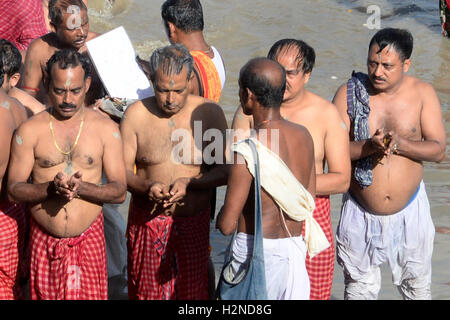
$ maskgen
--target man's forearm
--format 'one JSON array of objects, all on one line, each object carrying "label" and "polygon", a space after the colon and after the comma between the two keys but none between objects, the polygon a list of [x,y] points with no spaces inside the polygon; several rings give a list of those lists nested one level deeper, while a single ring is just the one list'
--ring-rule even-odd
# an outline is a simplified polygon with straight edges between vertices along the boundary
[{"label": "man's forearm", "polygon": [[[442,161],[445,155],[445,145],[439,142],[434,140],[424,141],[415,141],[404,139],[397,145],[396,153],[400,155],[404,156],[416,161],[421,161],[438,162]],[[395,149],[391,148],[394,153]]]},{"label": "man's forearm", "polygon": [[111,182],[104,185],[97,185],[92,183],[86,182],[82,182],[79,187],[77,191],[77,195],[82,199],[91,202],[100,204],[107,203],[122,203],[126,198],[126,186],[120,183],[116,182]]},{"label": "man's forearm", "polygon": [[8,186],[8,195],[10,200],[14,202],[21,203],[37,203],[42,202],[48,198],[55,195],[55,189],[53,181],[49,181],[44,183],[34,184],[23,182],[14,183]]},{"label": "man's forearm", "polygon": [[132,193],[134,194],[141,195],[146,195],[148,196],[149,189],[149,185],[150,185],[149,181],[138,176],[134,174],[135,173],[127,169],[127,190]]},{"label": "man's forearm", "polygon": [[209,189],[221,186],[227,184],[228,173],[228,169],[226,165],[218,165],[214,167],[208,171],[191,178],[189,183],[188,188],[197,189]]},{"label": "man's forearm", "polygon": [[367,140],[354,141],[350,141],[350,155],[351,161],[359,160],[372,155],[373,154],[377,152],[378,151],[374,148],[372,143],[370,139],[365,139]]},{"label": "man's forearm", "polygon": [[328,195],[335,194],[344,193],[348,190],[350,183],[350,176],[346,176],[345,174],[341,173],[325,173],[316,175],[316,195]]}]

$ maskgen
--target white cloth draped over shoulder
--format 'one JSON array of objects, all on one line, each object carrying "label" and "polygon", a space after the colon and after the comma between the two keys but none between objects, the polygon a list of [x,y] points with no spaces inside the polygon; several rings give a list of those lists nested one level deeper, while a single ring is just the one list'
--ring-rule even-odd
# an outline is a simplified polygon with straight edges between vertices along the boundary
[{"label": "white cloth draped over shoulder", "polygon": [[[281,158],[275,153],[265,146],[255,138],[249,138],[254,142],[259,156],[260,168],[260,180],[261,185],[272,197],[281,209],[284,212],[292,219],[296,221],[304,221],[305,235],[305,240],[310,258],[312,258],[323,250],[327,249],[330,245],[321,227],[313,217],[313,213],[315,208],[315,201],[312,196],[295,177]],[[254,176],[254,161],[251,149],[245,139],[232,144],[232,150],[243,156],[246,161],[250,173]]]}]

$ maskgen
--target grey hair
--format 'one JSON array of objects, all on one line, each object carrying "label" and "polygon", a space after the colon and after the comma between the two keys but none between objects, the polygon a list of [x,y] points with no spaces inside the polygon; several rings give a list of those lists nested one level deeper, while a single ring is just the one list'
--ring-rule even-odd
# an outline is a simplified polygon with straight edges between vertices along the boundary
[{"label": "grey hair", "polygon": [[163,73],[167,75],[175,74],[179,75],[183,68],[183,67],[187,67],[187,79],[190,79],[193,68],[193,58],[185,46],[181,44],[173,44],[168,46],[156,49],[152,54],[149,61],[150,69],[150,77],[151,81],[155,80],[157,70],[160,68]]}]

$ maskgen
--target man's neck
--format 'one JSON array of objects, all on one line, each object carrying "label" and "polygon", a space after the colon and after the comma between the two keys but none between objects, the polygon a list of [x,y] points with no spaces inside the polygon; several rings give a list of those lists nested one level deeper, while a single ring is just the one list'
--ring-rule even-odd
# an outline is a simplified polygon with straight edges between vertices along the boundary
[{"label": "man's neck", "polygon": [[277,121],[282,119],[282,117],[280,113],[280,108],[270,108],[260,107],[260,108],[259,112],[254,112],[253,116],[254,124],[255,129],[259,129],[262,126],[267,125],[274,121]]},{"label": "man's neck", "polygon": [[206,52],[211,49],[210,48],[210,47],[206,42],[201,31],[193,31],[195,32],[185,33],[179,33],[178,38],[178,42],[182,44],[190,51],[192,51],[197,50]]},{"label": "man's neck", "polygon": [[392,96],[396,95],[401,88],[404,80],[404,78],[403,78],[391,87],[384,90],[377,90],[376,87],[375,89],[371,83],[371,90],[374,96],[375,95],[379,95]]},{"label": "man's neck", "polygon": [[300,109],[304,107],[304,103],[307,95],[307,90],[305,89],[300,90],[295,96],[288,100],[284,100],[282,103],[281,108],[285,109]]}]

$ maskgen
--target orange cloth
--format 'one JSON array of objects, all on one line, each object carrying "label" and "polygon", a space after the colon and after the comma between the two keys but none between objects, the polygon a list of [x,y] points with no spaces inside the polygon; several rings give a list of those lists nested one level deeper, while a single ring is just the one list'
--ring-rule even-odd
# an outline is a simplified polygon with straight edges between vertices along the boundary
[{"label": "orange cloth", "polygon": [[199,71],[200,80],[202,84],[203,92],[203,97],[210,99],[218,103],[222,92],[221,83],[219,74],[211,58],[206,54],[202,51],[195,50],[190,52]]}]

